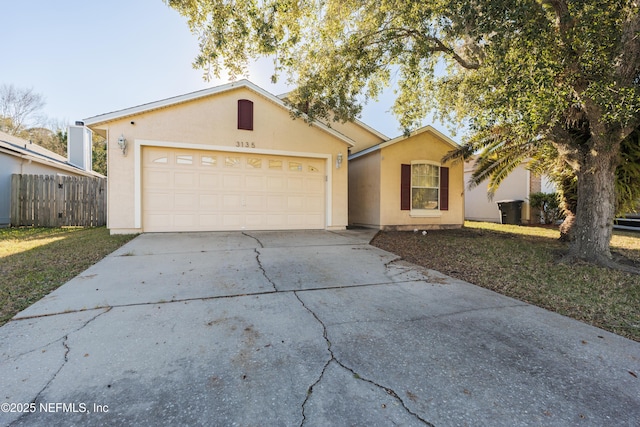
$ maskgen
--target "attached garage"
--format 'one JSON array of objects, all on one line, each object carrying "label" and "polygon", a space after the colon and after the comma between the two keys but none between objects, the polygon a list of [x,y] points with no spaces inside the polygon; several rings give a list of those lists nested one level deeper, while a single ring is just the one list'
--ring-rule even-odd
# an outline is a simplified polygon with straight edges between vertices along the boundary
[{"label": "attached garage", "polygon": [[85,125],[107,138],[108,158],[108,227],[113,234],[152,232],[312,229],[344,229],[348,222],[348,150],[354,146],[353,140],[334,129],[316,121],[292,120],[292,109],[280,99],[247,81],[242,81],[85,119]]},{"label": "attached garage", "polygon": [[326,225],[325,192],[325,159],[214,151],[175,149],[163,147],[142,147],[142,228],[150,232],[226,230],[324,229]]}]

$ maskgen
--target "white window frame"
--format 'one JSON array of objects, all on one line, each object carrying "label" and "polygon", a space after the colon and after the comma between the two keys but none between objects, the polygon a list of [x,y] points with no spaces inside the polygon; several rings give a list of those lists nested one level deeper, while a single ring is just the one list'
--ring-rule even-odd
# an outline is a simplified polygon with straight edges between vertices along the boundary
[{"label": "white window frame", "polygon": [[[411,162],[411,174],[410,197],[410,217],[439,217],[442,215],[442,211],[440,209],[440,205],[441,193],[440,195],[441,187],[440,179],[441,173],[440,171],[441,167],[441,163],[436,162],[428,160],[415,160]],[[438,209],[414,209],[413,204],[413,191],[414,187],[413,178],[413,166],[420,164],[426,164],[436,166],[438,169]],[[425,186],[420,188],[426,188]]]}]

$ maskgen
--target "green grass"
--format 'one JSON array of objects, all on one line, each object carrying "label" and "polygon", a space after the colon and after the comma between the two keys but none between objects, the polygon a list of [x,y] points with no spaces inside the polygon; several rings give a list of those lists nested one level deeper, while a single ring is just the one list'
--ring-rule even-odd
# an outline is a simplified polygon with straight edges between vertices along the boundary
[{"label": "green grass", "polygon": [[130,235],[111,236],[105,227],[99,228],[8,228],[0,229],[0,326],[5,323],[16,314],[26,308],[106,256],[134,237]]},{"label": "green grass", "polygon": [[[513,226],[489,223],[467,222],[463,229],[428,231],[426,235],[410,232],[382,232],[374,239],[373,244],[397,254],[407,260],[500,293],[562,314],[635,340],[640,342],[640,276],[581,263],[570,265],[557,263],[567,249],[565,244],[558,241],[559,233],[556,228]],[[640,233],[615,231],[611,244],[611,249],[640,265]]]}]

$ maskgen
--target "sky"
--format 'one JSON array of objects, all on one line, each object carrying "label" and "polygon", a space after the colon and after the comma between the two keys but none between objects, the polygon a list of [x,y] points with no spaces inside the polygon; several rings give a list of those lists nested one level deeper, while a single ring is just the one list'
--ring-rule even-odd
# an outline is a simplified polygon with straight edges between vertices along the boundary
[{"label": "sky", "polygon": [[[204,81],[202,71],[191,66],[198,52],[197,36],[192,35],[184,18],[160,0],[0,0],[0,15],[2,19],[2,48],[0,55],[0,84],[11,84],[22,89],[30,88],[44,96],[46,103],[43,113],[57,123],[70,124],[82,119],[227,83],[227,78]],[[393,89],[388,89],[377,102],[366,105],[360,120],[389,137],[395,137],[402,133],[397,120],[389,111],[393,101]],[[272,65],[269,59],[258,61],[250,67],[249,80],[276,96],[292,89],[282,82],[271,84]],[[448,135],[446,126],[435,122],[434,127]]]}]

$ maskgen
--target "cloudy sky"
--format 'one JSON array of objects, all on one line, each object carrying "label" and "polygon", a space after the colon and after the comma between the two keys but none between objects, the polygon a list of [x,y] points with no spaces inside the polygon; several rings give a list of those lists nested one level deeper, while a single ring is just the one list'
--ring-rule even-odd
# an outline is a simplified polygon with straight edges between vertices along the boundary
[{"label": "cloudy sky", "polygon": [[[45,115],[62,123],[70,123],[92,116],[138,105],[226,83],[227,79],[205,81],[201,70],[194,69],[191,64],[198,51],[197,38],[190,33],[185,19],[161,0],[18,0],[0,0],[3,39],[0,63],[0,84],[12,84],[19,88],[32,88],[46,98]],[[388,90],[378,102],[365,107],[361,120],[391,138],[400,134],[398,121],[388,112],[393,99],[393,90]],[[291,90],[284,83],[270,84],[271,62],[264,59],[252,67],[249,78],[255,84],[276,95]],[[447,133],[445,127],[437,122],[434,126]]]}]

